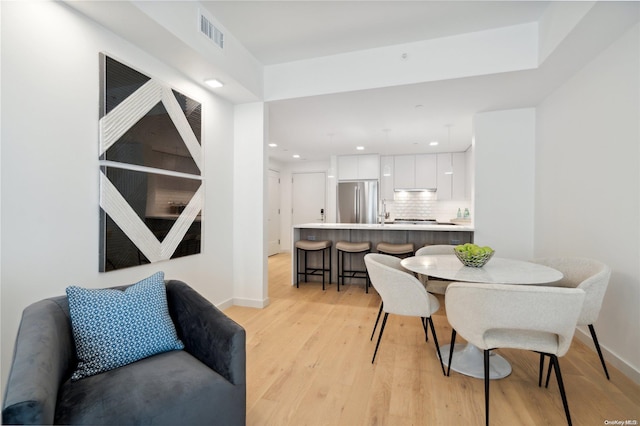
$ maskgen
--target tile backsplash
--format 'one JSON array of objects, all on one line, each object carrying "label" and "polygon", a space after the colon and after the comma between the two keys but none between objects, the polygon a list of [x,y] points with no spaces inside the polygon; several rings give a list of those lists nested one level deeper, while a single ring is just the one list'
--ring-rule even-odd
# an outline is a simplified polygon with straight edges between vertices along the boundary
[{"label": "tile backsplash", "polygon": [[[442,221],[447,221],[456,217],[459,208],[463,213],[465,208],[471,209],[470,202],[465,200],[451,201],[438,201],[434,192],[395,192],[393,201],[390,200],[386,201],[386,209],[390,214],[390,219],[436,219]],[[473,216],[472,210],[470,215]]]}]

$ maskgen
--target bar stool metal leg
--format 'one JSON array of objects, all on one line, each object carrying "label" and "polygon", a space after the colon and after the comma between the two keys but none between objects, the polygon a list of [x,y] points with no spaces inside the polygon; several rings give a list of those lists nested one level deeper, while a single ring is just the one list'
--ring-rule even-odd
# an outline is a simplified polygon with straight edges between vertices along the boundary
[{"label": "bar stool metal leg", "polygon": [[[322,284],[324,291],[328,280],[329,284],[331,280],[332,269],[331,265],[332,261],[331,249],[332,241],[315,241],[301,240],[296,243],[296,259],[295,263],[296,267],[296,287],[299,288],[300,275],[304,275],[305,282],[308,282],[310,276],[322,276]],[[315,260],[314,265],[309,265],[309,259],[308,252],[318,252],[322,259],[320,260]],[[304,265],[301,264],[302,262],[300,251],[304,252]]]}]

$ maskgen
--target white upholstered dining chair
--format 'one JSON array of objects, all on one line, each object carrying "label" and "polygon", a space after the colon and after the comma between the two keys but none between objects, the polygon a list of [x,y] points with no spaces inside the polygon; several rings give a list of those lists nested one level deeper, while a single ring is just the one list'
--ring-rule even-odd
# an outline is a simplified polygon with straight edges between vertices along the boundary
[{"label": "white upholstered dining chair", "polygon": [[[544,258],[533,260],[536,263],[551,267],[563,273],[564,277],[560,281],[550,284],[554,286],[583,289],[586,294],[585,301],[577,323],[578,326],[588,326],[593,341],[606,377],[609,379],[609,375],[593,324],[597,321],[603,300],[611,275],[611,269],[605,264],[599,261],[587,258],[575,257],[557,257],[555,258]],[[547,376],[547,386],[551,371],[549,370]],[[542,361],[541,363],[540,375],[542,375]]]},{"label": "white upholstered dining chair", "polygon": [[[425,285],[428,292],[435,294],[445,295],[447,286],[452,282],[450,281],[436,278],[432,278],[421,274],[419,276],[420,281]],[[454,255],[454,245],[427,245],[417,250],[415,254],[416,256],[425,255]]]},{"label": "white upholstered dining chair", "polygon": [[485,423],[489,425],[489,373],[490,351],[499,348],[508,348],[530,350],[549,356],[554,366],[567,420],[571,426],[571,419],[559,365],[558,358],[566,354],[570,346],[578,319],[585,297],[585,291],[578,289],[520,285],[469,283],[456,282],[448,286],[445,299],[447,315],[452,328],[451,349],[449,356],[450,367],[457,333],[469,342],[484,351],[485,417]]},{"label": "white upholstered dining chair", "polygon": [[428,342],[428,325],[430,327],[443,374],[445,373],[436,333],[431,316],[441,307],[436,297],[426,291],[422,284],[416,277],[401,266],[401,259],[394,256],[375,253],[365,255],[365,263],[372,285],[381,297],[382,302],[374,330],[374,334],[381,311],[385,311],[372,361],[373,364],[382,337],[388,316],[390,314],[421,317],[425,338]]}]

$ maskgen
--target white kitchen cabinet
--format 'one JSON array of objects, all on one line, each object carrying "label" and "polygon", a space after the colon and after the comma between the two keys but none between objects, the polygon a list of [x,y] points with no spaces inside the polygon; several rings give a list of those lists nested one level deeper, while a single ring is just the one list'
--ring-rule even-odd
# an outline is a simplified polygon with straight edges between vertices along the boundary
[{"label": "white kitchen cabinet", "polygon": [[452,180],[452,200],[463,200],[467,198],[466,193],[466,154],[463,152],[452,153],[453,159],[453,168],[454,172]]},{"label": "white kitchen cabinet", "polygon": [[394,188],[399,189],[421,189],[436,188],[437,184],[437,159],[435,154],[421,154],[417,155],[402,155],[394,157]]},{"label": "white kitchen cabinet", "polygon": [[339,156],[337,157],[338,169],[338,179],[342,180],[379,179],[379,156],[374,154],[369,154],[367,155],[357,155]]},{"label": "white kitchen cabinet", "polygon": [[394,156],[394,188],[401,189],[409,189],[415,187],[415,155],[400,155],[398,156]]},{"label": "white kitchen cabinet", "polygon": [[[465,153],[442,153],[437,155],[437,165],[438,169],[437,176],[437,198],[439,201],[448,200],[464,200],[465,196],[466,168]],[[452,174],[448,174],[445,172],[452,172]]]},{"label": "white kitchen cabinet", "polygon": [[451,153],[439,153],[437,156],[437,198],[439,201],[452,199],[452,190],[453,174],[449,174],[448,172],[453,172],[452,155]]},{"label": "white kitchen cabinet", "polygon": [[394,198],[394,156],[380,156],[380,200],[388,200],[392,201]]},{"label": "white kitchen cabinet", "polygon": [[433,188],[437,188],[437,156],[434,154],[422,154],[415,156],[415,188],[424,189]]},{"label": "white kitchen cabinet", "polygon": [[358,160],[356,156],[337,156],[338,174],[338,180],[353,180],[358,179]]}]

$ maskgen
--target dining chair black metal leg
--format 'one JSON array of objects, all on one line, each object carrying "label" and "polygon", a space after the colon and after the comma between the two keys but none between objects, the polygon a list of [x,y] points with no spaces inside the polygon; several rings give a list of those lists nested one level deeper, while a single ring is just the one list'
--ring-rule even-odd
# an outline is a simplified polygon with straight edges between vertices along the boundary
[{"label": "dining chair black metal leg", "polygon": [[441,365],[441,370],[442,368],[443,375],[447,376],[446,375],[443,363],[440,349],[432,318],[428,316],[427,320],[430,324],[431,330],[433,337],[434,343],[436,347],[438,358]]},{"label": "dining chair black metal leg", "polygon": [[605,373],[607,379],[610,380],[609,374],[603,356],[598,340],[596,334],[593,324],[589,324],[588,327],[590,331],[592,338],[598,354]]},{"label": "dining chair black metal leg", "polygon": [[548,368],[547,373],[547,375],[545,383],[545,388],[548,388],[551,373],[554,367],[552,360],[550,359]]},{"label": "dining chair black metal leg", "polygon": [[568,425],[571,426],[572,424],[565,390],[562,378],[558,359],[556,355],[550,355],[551,359],[551,364],[554,367],[559,388],[562,399],[563,405],[567,419]]},{"label": "dining chair black metal leg", "polygon": [[456,337],[457,333],[455,329],[452,329],[450,348],[448,362],[448,367],[447,371],[446,376],[450,375],[451,366],[452,362],[452,357],[454,350]]},{"label": "dining chair black metal leg", "polygon": [[485,418],[486,426],[489,426],[489,391],[490,375],[489,371],[490,355],[490,350],[484,350],[484,370],[485,404]]},{"label": "dining chair black metal leg", "polygon": [[422,325],[425,335],[425,341],[428,342],[428,318],[422,317],[421,316],[421,321]]},{"label": "dining chair black metal leg", "polygon": [[379,310],[377,316],[372,333],[371,338],[370,336],[370,341],[372,341],[374,335],[380,318],[381,314],[383,310],[383,302],[381,302]]},{"label": "dining chair black metal leg", "polygon": [[[538,373],[538,387],[542,387],[542,373],[544,373],[544,362],[547,356],[547,354],[541,352],[537,352],[540,354],[540,370]],[[545,387],[549,387],[549,375],[552,372],[548,372],[547,377],[547,383],[546,381]],[[551,368],[551,360],[549,360],[549,368]]]},{"label": "dining chair black metal leg", "polygon": [[385,312],[381,326],[381,328],[377,342],[372,360],[372,364],[374,363],[377,352],[383,333],[386,323],[389,313]]},{"label": "dining chair black metal leg", "polygon": [[368,290],[371,284],[370,283],[370,278],[368,272],[369,271],[365,271],[366,278],[365,279],[365,291],[368,295]]}]

